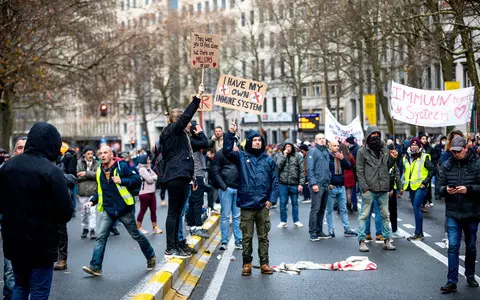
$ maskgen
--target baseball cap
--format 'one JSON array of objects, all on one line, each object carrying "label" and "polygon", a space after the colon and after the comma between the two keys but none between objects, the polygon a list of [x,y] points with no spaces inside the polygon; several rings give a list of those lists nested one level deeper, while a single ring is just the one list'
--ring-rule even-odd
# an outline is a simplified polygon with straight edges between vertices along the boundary
[{"label": "baseball cap", "polygon": [[450,146],[450,150],[453,151],[460,151],[464,149],[467,144],[467,142],[465,138],[458,136],[456,136],[451,142]]}]

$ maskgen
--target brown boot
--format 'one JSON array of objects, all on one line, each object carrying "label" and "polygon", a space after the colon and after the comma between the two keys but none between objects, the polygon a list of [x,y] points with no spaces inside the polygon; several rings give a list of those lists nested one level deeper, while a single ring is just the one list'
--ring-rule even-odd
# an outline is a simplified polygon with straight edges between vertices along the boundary
[{"label": "brown boot", "polygon": [[263,264],[261,267],[261,273],[264,274],[273,274],[273,269],[267,264]]},{"label": "brown boot", "polygon": [[251,263],[248,263],[244,264],[242,271],[242,276],[250,276],[252,271],[252,267]]},{"label": "brown boot", "polygon": [[56,262],[55,262],[54,266],[54,270],[63,270],[67,269],[67,261],[65,260],[60,260]]}]

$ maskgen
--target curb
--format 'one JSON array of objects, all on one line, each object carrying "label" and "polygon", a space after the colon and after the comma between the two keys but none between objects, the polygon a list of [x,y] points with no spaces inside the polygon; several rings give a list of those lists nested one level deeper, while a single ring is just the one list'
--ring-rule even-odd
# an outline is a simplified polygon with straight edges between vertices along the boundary
[{"label": "curb", "polygon": [[170,299],[187,299],[195,287],[206,265],[215,249],[219,243],[219,231],[217,228],[220,223],[220,215],[211,215],[204,223],[203,228],[207,230],[210,237],[208,241],[196,236],[188,236],[187,244],[199,252],[187,259],[173,258],[167,261],[160,271],[154,274],[152,278],[139,294],[134,296],[131,300],[147,300]]}]

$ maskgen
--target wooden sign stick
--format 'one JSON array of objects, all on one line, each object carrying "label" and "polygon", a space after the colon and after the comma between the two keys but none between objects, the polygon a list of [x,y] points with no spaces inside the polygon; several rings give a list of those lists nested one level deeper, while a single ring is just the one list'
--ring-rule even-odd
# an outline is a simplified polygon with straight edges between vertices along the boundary
[{"label": "wooden sign stick", "polygon": [[201,79],[201,83],[203,86],[204,82],[204,74],[205,68],[202,68]]}]

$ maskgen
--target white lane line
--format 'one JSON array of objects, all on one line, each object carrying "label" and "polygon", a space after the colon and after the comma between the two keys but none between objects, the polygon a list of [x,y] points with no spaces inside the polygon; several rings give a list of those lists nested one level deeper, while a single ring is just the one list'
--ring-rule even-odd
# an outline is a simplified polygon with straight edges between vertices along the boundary
[{"label": "white lane line", "polygon": [[[224,280],[226,276],[229,265],[231,261],[231,257],[235,247],[234,238],[231,234],[230,241],[228,245],[227,250],[223,251],[223,256],[218,266],[207,290],[209,292],[205,294],[203,300],[216,300],[220,292]],[[237,259],[242,259],[240,254],[240,257]]]},{"label": "white lane line", "polygon": [[402,222],[402,219],[398,218],[397,219],[398,222]]},{"label": "white lane line", "polygon": [[[409,241],[426,252],[426,253],[435,258],[441,262],[448,267],[448,258],[444,256],[432,248],[421,241],[415,240]],[[465,271],[464,267],[463,267],[459,265],[459,274],[460,276],[465,277],[464,275]],[[398,229],[401,233],[405,235],[410,236],[410,234],[399,227]],[[476,275],[475,276],[476,281],[480,281],[480,277]]]},{"label": "white lane line", "polygon": [[424,237],[432,237],[432,236],[425,232],[423,233],[424,235]]},{"label": "white lane line", "polygon": [[444,242],[435,242],[436,245],[443,249],[446,249],[446,246]]},{"label": "white lane line", "polygon": [[[459,255],[459,258],[464,261],[465,261],[465,255]],[[478,263],[478,261],[474,261],[477,263]]]},{"label": "white lane line", "polygon": [[404,227],[408,229],[415,229],[415,226],[414,226],[410,224],[403,224]]}]

